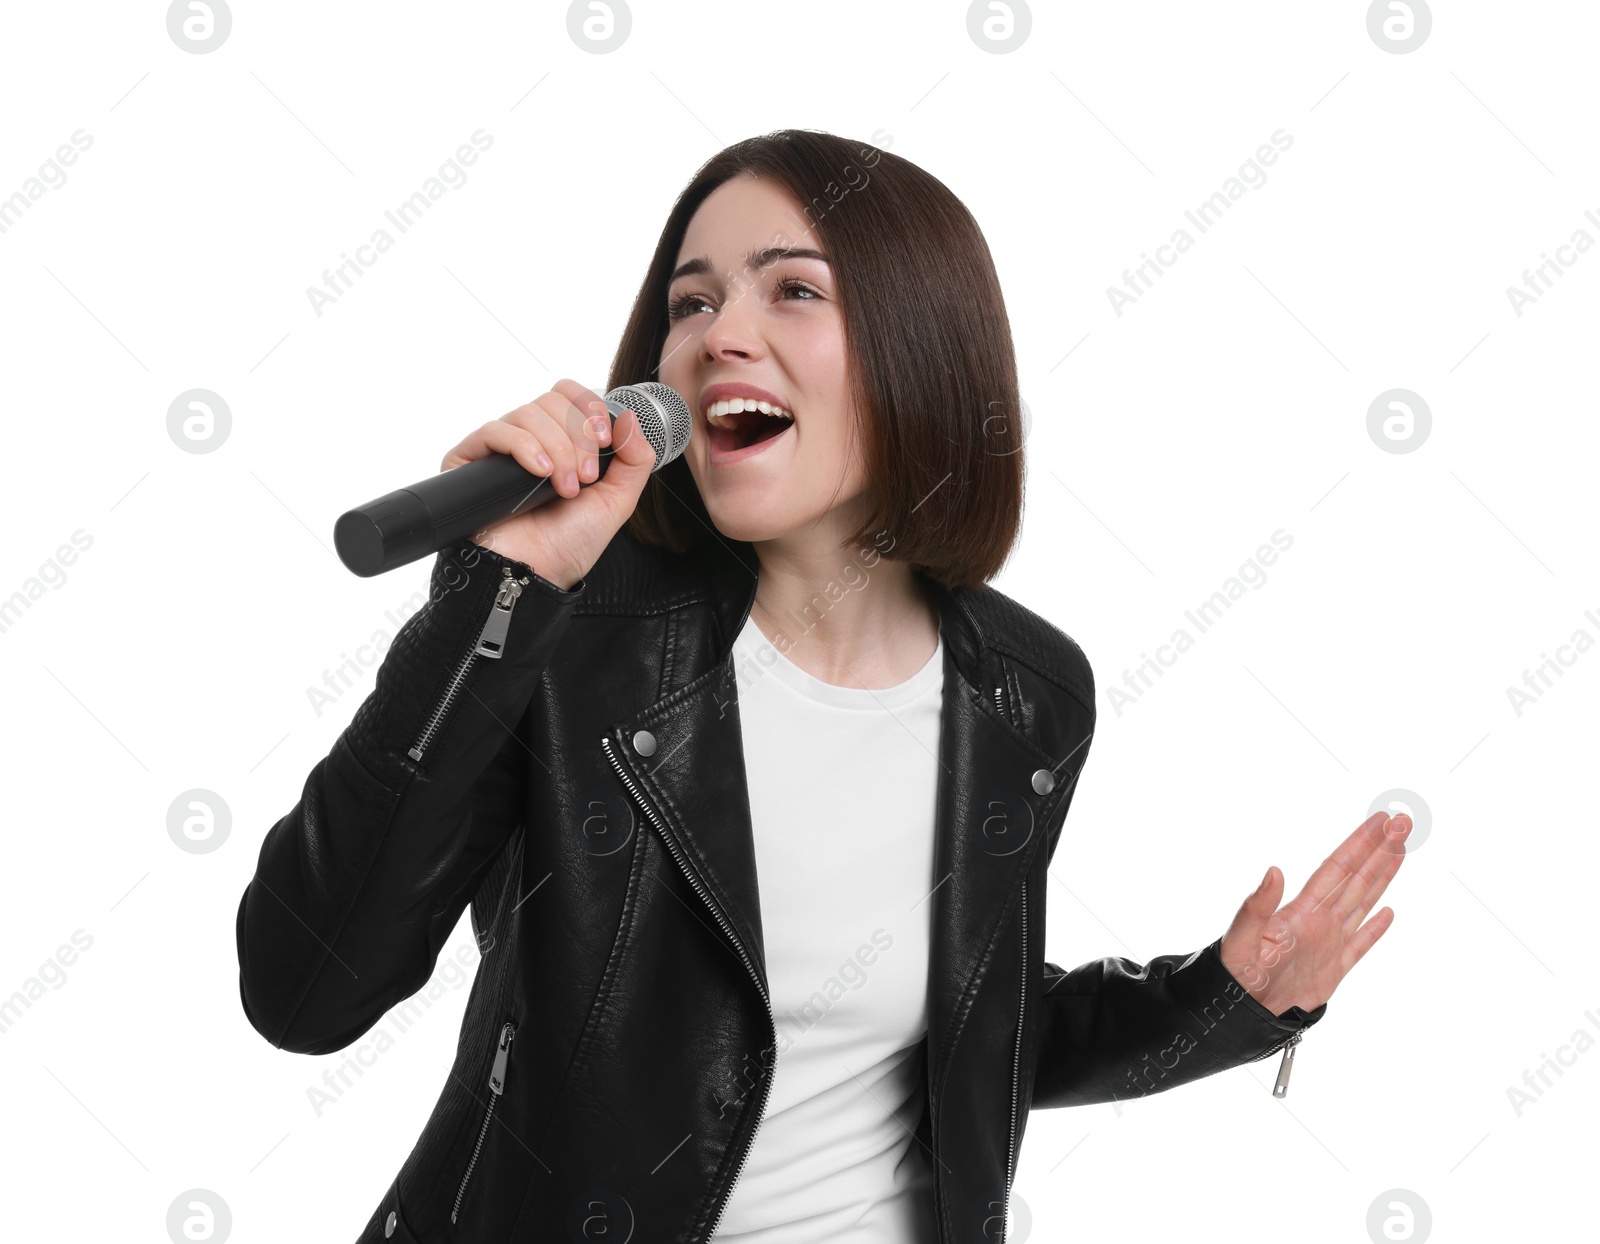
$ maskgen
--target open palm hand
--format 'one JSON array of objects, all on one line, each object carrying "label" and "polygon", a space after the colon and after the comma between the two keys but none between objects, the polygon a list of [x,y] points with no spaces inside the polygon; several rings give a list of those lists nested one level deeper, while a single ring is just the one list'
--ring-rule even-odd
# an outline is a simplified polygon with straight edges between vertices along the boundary
[{"label": "open palm hand", "polygon": [[1363,924],[1372,905],[1379,899],[1405,858],[1404,841],[1412,825],[1409,815],[1378,812],[1366,820],[1320,865],[1294,900],[1278,908],[1284,887],[1281,871],[1270,866],[1261,886],[1244,901],[1223,938],[1220,949],[1224,966],[1256,1000],[1277,1016],[1295,1005],[1309,1011],[1326,1002],[1342,979],[1393,922],[1393,908],[1384,907]]}]

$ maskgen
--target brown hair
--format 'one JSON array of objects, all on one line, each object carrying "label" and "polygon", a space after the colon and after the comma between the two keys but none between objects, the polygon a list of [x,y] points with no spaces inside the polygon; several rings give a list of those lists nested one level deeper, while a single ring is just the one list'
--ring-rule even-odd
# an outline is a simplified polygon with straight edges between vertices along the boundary
[{"label": "brown hair", "polygon": [[[864,143],[817,131],[786,129],[740,141],[707,160],[682,192],[668,217],[614,358],[608,387],[655,378],[667,332],[666,291],[690,218],[711,192],[734,175],[755,174],[784,186],[807,211],[789,242],[806,244],[798,235],[814,229],[837,281],[855,402],[864,415],[868,518],[840,546],[877,547],[883,556],[907,562],[948,588],[978,588],[1000,571],[1016,538],[1022,511],[1023,433],[1013,345],[1000,286],[989,249],[974,218],[945,184],[911,162]],[[652,475],[627,525],[631,533],[646,543],[685,553],[714,529],[687,464],[681,457]]]}]

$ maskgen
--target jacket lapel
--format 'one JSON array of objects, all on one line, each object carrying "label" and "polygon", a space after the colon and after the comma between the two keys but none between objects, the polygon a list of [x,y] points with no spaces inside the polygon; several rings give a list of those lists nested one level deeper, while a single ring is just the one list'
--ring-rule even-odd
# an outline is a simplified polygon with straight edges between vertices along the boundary
[{"label": "jacket lapel", "polygon": [[946,641],[945,687],[940,746],[940,787],[936,810],[935,874],[930,955],[928,1056],[932,1091],[939,1093],[955,1042],[965,1023],[1003,921],[1010,919],[1021,885],[1052,818],[1071,785],[1075,766],[1050,757],[995,709],[992,691],[1005,681],[974,617],[961,596],[940,589],[941,631]]},{"label": "jacket lapel", "polygon": [[[989,950],[1052,815],[1070,784],[1071,767],[1049,757],[990,705],[992,689],[1003,681],[972,613],[955,594],[935,584],[945,656],[936,813],[929,981],[929,1058],[936,1090],[987,963]],[[702,560],[712,580],[714,612],[721,632],[712,666],[608,731],[612,751],[635,779],[671,849],[750,965],[764,993],[768,992],[751,817],[730,642],[747,619],[754,597],[757,563],[749,543],[717,539]],[[655,749],[647,756],[634,744],[641,731],[649,733]],[[1053,776],[1036,784],[1035,776],[1043,769]]]},{"label": "jacket lapel", "polygon": [[[690,873],[691,882],[710,896],[714,911],[732,928],[736,947],[751,964],[764,993],[768,993],[750,808],[732,663],[727,659],[608,732],[614,753],[628,768],[648,801],[651,818],[659,823],[672,854]],[[653,754],[642,756],[633,741],[644,730],[653,739]]]}]

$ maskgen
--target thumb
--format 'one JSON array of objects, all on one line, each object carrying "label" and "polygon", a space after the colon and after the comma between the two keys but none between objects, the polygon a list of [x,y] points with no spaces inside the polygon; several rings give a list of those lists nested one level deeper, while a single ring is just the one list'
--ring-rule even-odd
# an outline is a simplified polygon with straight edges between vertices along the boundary
[{"label": "thumb", "polygon": [[631,410],[626,410],[613,421],[611,432],[611,458],[599,480],[584,490],[592,493],[614,512],[619,505],[622,513],[629,513],[641,494],[655,464],[655,451],[640,427],[637,415]]},{"label": "thumb", "polygon": [[612,445],[614,458],[606,474],[607,480],[621,466],[627,469],[624,473],[627,480],[633,484],[636,473],[649,474],[653,468],[656,457],[655,450],[641,429],[637,414],[629,408],[615,420],[612,430]]},{"label": "thumb", "polygon": [[1268,919],[1275,913],[1282,893],[1282,875],[1273,865],[1269,867],[1259,886],[1246,897],[1237,912],[1225,936],[1231,947],[1255,947],[1259,942]]},{"label": "thumb", "polygon": [[1262,923],[1276,911],[1283,891],[1283,878],[1281,872],[1274,866],[1269,866],[1260,884],[1244,901],[1241,907],[1241,913],[1247,912]]}]

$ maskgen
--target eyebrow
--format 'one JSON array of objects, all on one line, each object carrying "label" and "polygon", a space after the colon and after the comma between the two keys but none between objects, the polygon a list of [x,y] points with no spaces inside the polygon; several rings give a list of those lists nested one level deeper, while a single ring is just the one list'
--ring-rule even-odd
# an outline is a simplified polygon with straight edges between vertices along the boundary
[{"label": "eyebrow", "polygon": [[[751,252],[744,257],[746,267],[765,269],[784,259],[812,259],[827,263],[831,263],[824,253],[813,248],[768,246]],[[683,276],[709,274],[713,268],[707,257],[699,257],[680,264],[669,278],[669,284]]]}]

